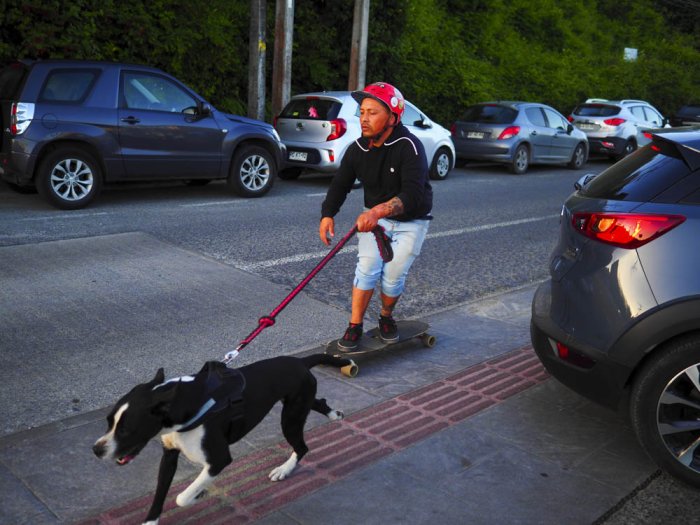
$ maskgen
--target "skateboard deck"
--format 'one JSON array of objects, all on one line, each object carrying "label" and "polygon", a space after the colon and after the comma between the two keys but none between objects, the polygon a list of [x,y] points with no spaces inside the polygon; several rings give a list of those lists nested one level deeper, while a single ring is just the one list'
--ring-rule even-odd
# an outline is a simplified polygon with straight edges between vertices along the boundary
[{"label": "skateboard deck", "polygon": [[[343,357],[350,357],[369,353],[382,350],[394,345],[413,339],[419,339],[423,345],[430,348],[434,346],[436,342],[435,336],[428,334],[429,325],[422,321],[408,320],[410,321],[397,321],[399,339],[395,342],[387,343],[381,340],[378,327],[369,330],[364,333],[357,349],[350,351],[343,351],[338,348],[338,339],[330,341],[326,345],[326,353],[336,356]],[[352,377],[357,374],[358,367],[355,365],[352,373],[347,373],[343,370],[344,375]]]}]

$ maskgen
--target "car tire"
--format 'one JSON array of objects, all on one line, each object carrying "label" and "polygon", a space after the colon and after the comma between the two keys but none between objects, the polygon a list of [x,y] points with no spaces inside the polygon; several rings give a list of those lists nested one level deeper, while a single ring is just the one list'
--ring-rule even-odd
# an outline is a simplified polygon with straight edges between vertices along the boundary
[{"label": "car tire", "polygon": [[586,147],[583,143],[579,143],[576,147],[574,151],[571,159],[567,166],[571,169],[577,170],[582,168],[585,164],[587,159],[586,151]]},{"label": "car tire", "polygon": [[511,162],[509,166],[511,173],[518,175],[524,174],[527,170],[529,166],[529,150],[527,146],[522,144],[517,147],[515,151]]},{"label": "car tire", "polygon": [[619,161],[635,151],[637,149],[637,145],[635,139],[630,138],[626,143],[621,153],[613,157],[615,161]]},{"label": "car tire", "polygon": [[452,164],[452,157],[448,148],[442,147],[436,152],[431,165],[429,175],[430,179],[435,180],[443,180],[447,178],[450,172]]},{"label": "car tire", "polygon": [[269,152],[263,147],[251,145],[243,145],[234,156],[227,181],[227,185],[233,192],[242,197],[256,198],[267,194],[273,185],[276,174],[274,162]]},{"label": "car tire", "polygon": [[695,334],[677,339],[659,349],[638,373],[633,385],[630,400],[630,417],[632,426],[643,449],[662,469],[674,477],[695,487],[700,487],[700,336]]},{"label": "car tire", "polygon": [[86,207],[99,193],[102,186],[102,168],[98,161],[84,149],[77,147],[60,147],[47,155],[40,163],[36,176],[35,183],[38,193],[51,204],[60,209],[71,210]]},{"label": "car tire", "polygon": [[303,171],[303,168],[289,168],[282,170],[278,173],[278,177],[283,180],[295,180],[299,178]]}]

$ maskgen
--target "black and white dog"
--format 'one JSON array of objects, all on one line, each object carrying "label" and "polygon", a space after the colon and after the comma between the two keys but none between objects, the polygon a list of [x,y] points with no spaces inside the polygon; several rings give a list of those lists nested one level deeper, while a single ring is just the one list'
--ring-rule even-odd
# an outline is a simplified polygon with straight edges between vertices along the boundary
[{"label": "black and white dog", "polygon": [[202,472],[175,500],[180,507],[193,503],[232,460],[229,451],[229,445],[238,441],[255,427],[268,413],[277,401],[282,401],[281,423],[283,435],[294,450],[289,459],[268,474],[272,481],[283,480],[291,474],[297,464],[308,451],[302,431],[311,409],[333,420],[342,419],[344,413],[330,408],[324,399],[316,399],[317,382],[310,369],[319,364],[337,367],[354,366],[353,361],[322,354],[316,354],[302,358],[283,356],[260,361],[237,369],[229,368],[220,362],[208,361],[199,373],[165,381],[163,369],[159,369],[151,381],[135,387],[118,401],[107,418],[108,432],[96,441],[92,451],[100,458],[116,460],[121,466],[129,463],[160,432],[163,450],[154,500],[145,520],[149,524],[157,523],[176,470],[180,451],[192,462],[202,465]]}]

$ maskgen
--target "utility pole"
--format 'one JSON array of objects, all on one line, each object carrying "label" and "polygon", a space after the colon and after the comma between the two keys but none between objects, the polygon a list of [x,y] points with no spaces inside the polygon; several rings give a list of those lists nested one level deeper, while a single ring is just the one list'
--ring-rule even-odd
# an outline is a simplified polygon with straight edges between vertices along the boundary
[{"label": "utility pole", "polygon": [[276,7],[276,17],[272,85],[272,113],[274,117],[279,114],[290,99],[291,85],[292,54],[294,11],[294,0],[277,0]]},{"label": "utility pole", "polygon": [[366,64],[368,33],[368,28],[370,0],[355,0],[352,35],[350,64],[348,84],[348,90],[355,90],[360,89],[365,86]]},{"label": "utility pole", "polygon": [[265,33],[266,13],[266,0],[251,0],[251,12],[249,36],[249,67],[248,96],[248,117],[264,121],[265,113],[265,67],[266,37]]}]

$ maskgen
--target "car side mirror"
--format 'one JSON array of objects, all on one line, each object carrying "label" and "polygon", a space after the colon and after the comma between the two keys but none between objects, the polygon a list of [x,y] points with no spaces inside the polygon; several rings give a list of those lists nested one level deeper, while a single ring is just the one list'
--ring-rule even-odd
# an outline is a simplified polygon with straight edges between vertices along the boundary
[{"label": "car side mirror", "polygon": [[598,175],[594,173],[587,173],[577,180],[574,184],[574,188],[578,191],[582,189]]},{"label": "car side mirror", "polygon": [[204,117],[208,116],[212,114],[212,108],[210,104],[202,102],[198,102],[198,107],[197,114],[202,117]]},{"label": "car side mirror", "polygon": [[573,132],[574,128],[574,127],[570,122],[567,126],[567,134],[571,134]]}]

